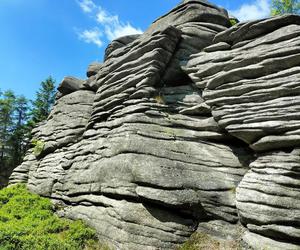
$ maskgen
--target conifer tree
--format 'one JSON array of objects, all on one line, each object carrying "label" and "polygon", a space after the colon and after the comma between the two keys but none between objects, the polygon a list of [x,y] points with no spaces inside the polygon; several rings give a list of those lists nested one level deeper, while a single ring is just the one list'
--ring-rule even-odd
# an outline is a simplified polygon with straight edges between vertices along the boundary
[{"label": "conifer tree", "polygon": [[29,138],[29,133],[30,133],[28,125],[29,112],[29,104],[28,106],[29,101],[23,96],[20,96],[15,99],[14,118],[13,116],[14,121],[14,125],[13,130],[11,134],[9,143],[11,147],[12,165],[16,166],[20,164],[24,155],[26,151]]},{"label": "conifer tree", "polygon": [[55,100],[55,81],[51,76],[46,79],[46,80],[41,82],[41,86],[39,90],[37,91],[36,95],[36,99],[32,102],[33,106],[32,113],[32,120],[34,124],[35,124],[47,119]]},{"label": "conifer tree", "polygon": [[32,102],[32,107],[30,107],[29,102],[24,96],[17,96],[11,91],[0,92],[0,175],[10,174],[11,171],[21,163],[28,147],[28,144],[31,139],[31,130],[36,124],[46,119],[49,114],[55,99],[55,81],[49,76],[45,81],[41,82],[41,86],[36,95],[36,99]]},{"label": "conifer tree", "polygon": [[13,117],[16,97],[12,91],[6,91],[1,95],[0,102],[0,165],[3,166],[7,164],[7,162],[9,154],[9,147],[8,142],[10,139],[11,134],[13,130]]},{"label": "conifer tree", "polygon": [[274,17],[274,15],[285,14],[298,14],[300,9],[300,1],[298,0],[272,0],[271,7],[271,13]]}]

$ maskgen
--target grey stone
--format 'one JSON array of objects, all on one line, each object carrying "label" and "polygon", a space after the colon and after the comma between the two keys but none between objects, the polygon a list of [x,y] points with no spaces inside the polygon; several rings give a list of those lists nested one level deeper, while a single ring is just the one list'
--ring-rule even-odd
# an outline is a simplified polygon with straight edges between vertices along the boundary
[{"label": "grey stone", "polygon": [[[297,109],[299,94],[298,80],[299,72],[299,39],[300,29],[298,17],[292,15],[290,16],[275,17],[270,19],[241,24],[226,31],[226,38],[236,39],[240,42],[246,28],[255,30],[256,38],[251,36],[252,40],[238,47],[227,50],[211,50],[209,46],[205,51],[191,56],[189,62],[184,68],[191,78],[199,88],[204,89],[203,96],[206,104],[212,107],[212,113],[219,125],[225,129],[232,135],[250,144],[255,151],[264,151],[279,148],[298,146],[299,140],[297,132],[299,128],[299,115]],[[220,43],[228,42],[225,38],[221,41],[221,32],[217,36]],[[286,26],[284,24],[285,20],[289,20]],[[219,43],[214,45],[218,47]],[[262,27],[266,27],[264,31]],[[271,29],[266,24],[270,25]]]},{"label": "grey stone", "polygon": [[59,98],[63,96],[79,90],[83,87],[83,81],[74,77],[65,77],[61,83],[58,88],[58,91],[62,94]]},{"label": "grey stone", "polygon": [[281,249],[288,250],[299,250],[299,245],[294,244],[290,243],[278,242],[277,240],[273,240],[266,237],[261,236],[257,234],[246,232],[244,236],[243,235],[243,240],[246,244],[246,249],[251,249],[264,250],[283,250]]},{"label": "grey stone", "polygon": [[[240,221],[252,233],[246,233],[245,242],[255,249],[299,249],[299,235],[300,212],[299,152],[299,116],[298,112],[299,96],[299,53],[300,17],[293,15],[284,15],[262,20],[244,23],[240,23],[229,29],[216,35],[214,39],[215,44],[190,57],[183,69],[190,77],[198,88],[202,90],[204,103],[210,107],[213,116],[218,124],[231,135],[243,141],[257,153],[256,158],[250,165],[250,169],[239,184],[236,193],[236,200]],[[234,46],[224,49],[219,44],[229,44]]]},{"label": "grey stone", "polygon": [[233,224],[220,220],[212,220],[208,222],[200,222],[198,226],[197,231],[199,233],[204,233],[215,237],[219,239],[230,241],[239,241],[242,237],[244,233],[245,229],[244,228],[241,224]]},{"label": "grey stone", "polygon": [[300,217],[300,178],[299,180],[300,168],[299,160],[300,158],[299,149],[295,149],[292,153],[276,152],[263,154],[250,164],[251,170],[245,176],[237,188],[237,206],[239,210],[239,214],[242,222],[245,223],[250,231],[276,239],[295,241],[300,241],[299,219]]},{"label": "grey stone", "polygon": [[138,34],[136,35],[131,35],[118,38],[112,41],[108,46],[105,51],[104,60],[106,61],[109,57],[113,57],[113,53],[114,51],[123,47],[129,44],[140,37],[140,35]]},{"label": "grey stone", "polygon": [[229,50],[231,47],[228,43],[224,42],[220,42],[215,44],[214,44],[205,48],[204,49],[205,52],[211,52],[216,51]]},{"label": "grey stone", "polygon": [[103,64],[96,62],[94,62],[90,64],[87,70],[87,77],[91,77],[97,74],[101,68],[101,65]]}]

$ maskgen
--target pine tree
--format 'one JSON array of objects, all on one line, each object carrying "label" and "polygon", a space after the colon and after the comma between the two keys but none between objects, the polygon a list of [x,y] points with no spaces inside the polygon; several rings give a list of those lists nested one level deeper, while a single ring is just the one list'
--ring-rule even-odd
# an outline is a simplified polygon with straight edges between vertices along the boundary
[{"label": "pine tree", "polygon": [[30,113],[29,101],[23,96],[17,96],[11,91],[0,92],[0,175],[8,177],[13,169],[21,163],[27,149],[27,146],[31,139],[31,130],[36,124],[46,119],[49,114],[55,99],[55,81],[50,77],[41,83],[41,86],[39,90],[36,94],[36,99],[32,102],[32,108]]},{"label": "pine tree", "polygon": [[13,92],[11,91],[5,91],[2,95],[2,96],[0,100],[0,165],[4,167],[7,163],[8,158],[9,160],[9,147],[8,142],[12,133],[13,129],[13,115],[15,106],[15,102],[16,98]]},{"label": "pine tree", "polygon": [[33,101],[32,118],[33,123],[35,124],[47,119],[55,100],[55,81],[51,76],[46,79],[46,80],[41,82],[41,86],[39,90],[36,94],[36,99]]},{"label": "pine tree", "polygon": [[12,165],[16,166],[20,164],[26,151],[27,147],[29,134],[30,132],[27,123],[29,116],[29,112],[28,114],[29,108],[28,101],[24,96],[20,96],[15,99],[14,120],[14,127],[8,143],[10,145],[11,151],[10,153],[12,158]]},{"label": "pine tree", "polygon": [[274,17],[274,15],[285,14],[289,13],[292,14],[298,14],[300,9],[300,1],[298,0],[272,0],[271,9],[271,13]]}]

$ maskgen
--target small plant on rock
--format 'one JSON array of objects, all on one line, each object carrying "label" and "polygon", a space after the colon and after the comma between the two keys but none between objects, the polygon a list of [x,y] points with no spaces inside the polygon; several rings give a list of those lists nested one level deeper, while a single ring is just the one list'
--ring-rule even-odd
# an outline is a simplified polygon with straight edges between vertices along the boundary
[{"label": "small plant on rock", "polygon": [[45,144],[46,143],[41,140],[35,139],[33,139],[32,142],[31,142],[34,147],[33,148],[33,154],[37,157],[41,154],[44,148]]}]

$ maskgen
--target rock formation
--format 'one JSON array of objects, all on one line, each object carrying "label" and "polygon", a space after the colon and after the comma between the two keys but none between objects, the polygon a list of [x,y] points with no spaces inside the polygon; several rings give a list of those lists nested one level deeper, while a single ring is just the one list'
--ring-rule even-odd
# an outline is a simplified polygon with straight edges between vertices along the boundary
[{"label": "rock formation", "polygon": [[300,17],[292,15],[283,16],[231,26],[227,12],[203,0],[185,0],[173,10],[153,23],[145,33],[139,36],[124,37],[112,42],[107,49],[104,62],[90,65],[87,73],[88,79],[83,81],[68,76],[59,87],[56,103],[47,121],[33,131],[35,139],[43,145],[40,151],[33,147],[27,154],[22,165],[16,168],[10,179],[10,183],[26,182],[31,191],[50,198],[66,207],[59,214],[70,218],[83,219],[97,230],[99,238],[120,249],[174,249],[189,238],[194,231],[206,232],[227,238],[241,236],[245,247],[279,249],[299,249],[300,239],[300,138],[299,96],[300,62]]}]

